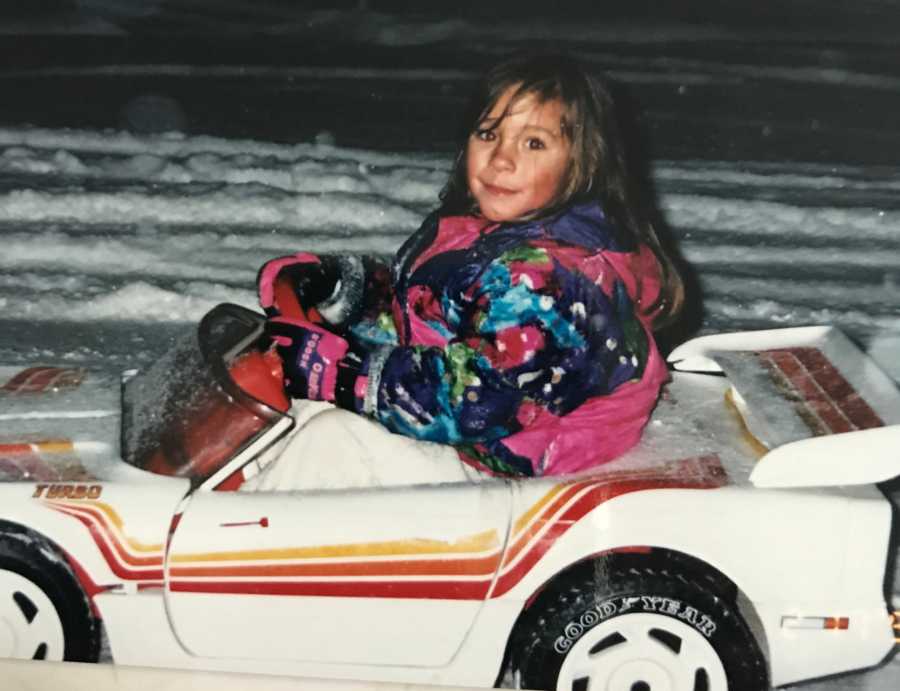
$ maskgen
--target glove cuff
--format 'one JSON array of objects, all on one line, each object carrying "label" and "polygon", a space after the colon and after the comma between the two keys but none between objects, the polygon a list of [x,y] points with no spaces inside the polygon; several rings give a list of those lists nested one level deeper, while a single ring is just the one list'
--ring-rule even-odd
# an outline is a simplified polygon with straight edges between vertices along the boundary
[{"label": "glove cuff", "polygon": [[329,324],[340,327],[355,321],[362,306],[366,279],[366,272],[364,264],[360,256],[339,256],[336,261],[339,278],[331,295],[315,305],[316,309]]},{"label": "glove cuff", "polygon": [[364,373],[367,368],[367,356],[360,357],[356,352],[349,352],[338,363],[335,391],[334,403],[339,407],[356,412],[362,412],[362,399],[356,395],[357,387],[357,382],[365,377]]},{"label": "glove cuff", "polygon": [[352,352],[348,354],[339,362],[334,403],[339,407],[362,414],[373,415],[377,409],[378,392],[380,385],[382,369],[393,348],[385,345],[363,355]]},{"label": "glove cuff", "polygon": [[259,268],[256,281],[260,306],[268,313],[280,314],[276,306],[276,279],[283,270],[291,266],[299,264],[309,264],[316,265],[320,264],[320,259],[315,255],[305,252],[300,252],[295,254],[276,258],[268,261]]}]

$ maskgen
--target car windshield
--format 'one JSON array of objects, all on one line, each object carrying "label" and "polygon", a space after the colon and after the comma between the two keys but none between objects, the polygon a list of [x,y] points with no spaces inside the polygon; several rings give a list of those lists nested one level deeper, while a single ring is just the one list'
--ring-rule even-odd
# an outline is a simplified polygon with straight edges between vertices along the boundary
[{"label": "car windshield", "polygon": [[150,367],[128,380],[123,390],[122,456],[128,464],[159,474],[190,478],[194,487],[209,477],[286,415],[253,397],[236,384],[229,371],[239,359],[255,355],[260,358],[263,318],[255,313],[233,305],[220,305],[208,313],[197,328],[180,338],[172,348]]}]

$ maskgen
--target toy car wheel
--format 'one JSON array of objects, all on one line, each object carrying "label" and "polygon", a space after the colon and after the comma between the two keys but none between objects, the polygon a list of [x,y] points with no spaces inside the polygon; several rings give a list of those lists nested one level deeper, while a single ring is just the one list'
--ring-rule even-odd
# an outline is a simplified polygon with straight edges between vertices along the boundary
[{"label": "toy car wheel", "polygon": [[600,572],[582,572],[576,578],[565,577],[542,593],[521,620],[513,652],[513,662],[521,688],[570,690],[605,689],[632,691],[726,691],[731,688],[752,691],[768,689],[767,666],[758,644],[734,604],[692,582],[688,576],[647,568],[618,570],[613,568]]},{"label": "toy car wheel", "polygon": [[99,627],[91,612],[88,601],[68,565],[52,544],[36,535],[17,531],[8,531],[0,525],[0,658],[36,659],[56,661],[66,660],[92,662],[97,660],[99,652]]}]

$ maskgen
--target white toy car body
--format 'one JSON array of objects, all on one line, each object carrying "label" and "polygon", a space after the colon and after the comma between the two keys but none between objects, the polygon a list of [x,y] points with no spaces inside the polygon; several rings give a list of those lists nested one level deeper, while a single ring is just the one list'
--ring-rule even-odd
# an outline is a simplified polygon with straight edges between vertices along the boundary
[{"label": "white toy car body", "polygon": [[683,345],[670,356],[676,370],[639,447],[614,462],[579,477],[524,479],[476,477],[460,482],[295,492],[249,491],[247,480],[269,463],[328,461],[288,458],[294,420],[240,391],[225,367],[259,344],[262,317],[222,305],[205,318],[198,337],[183,342],[145,374],[126,376],[123,413],[119,377],[55,367],[0,372],[0,531],[0,656],[96,660],[101,619],[115,664],[489,686],[504,677],[528,687],[584,688],[588,679],[604,688],[761,688],[878,664],[895,644],[883,590],[893,510],[874,483],[900,475],[900,395],[893,383],[836,330],[796,329],[705,337]]}]

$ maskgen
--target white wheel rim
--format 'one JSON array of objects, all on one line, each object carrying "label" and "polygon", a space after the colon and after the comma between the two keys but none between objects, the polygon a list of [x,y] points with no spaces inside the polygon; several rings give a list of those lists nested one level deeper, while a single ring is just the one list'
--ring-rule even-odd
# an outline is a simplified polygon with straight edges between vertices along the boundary
[{"label": "white wheel rim", "polygon": [[54,606],[43,590],[26,578],[15,572],[0,569],[0,658],[37,659],[61,661],[64,655],[64,636],[62,623]]},{"label": "white wheel rim", "polygon": [[728,691],[724,667],[715,650],[703,634],[684,622],[664,615],[649,613],[635,613],[618,616],[603,622],[584,634],[569,650],[561,668],[557,685],[558,691],[665,691]]}]

